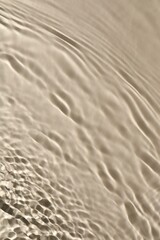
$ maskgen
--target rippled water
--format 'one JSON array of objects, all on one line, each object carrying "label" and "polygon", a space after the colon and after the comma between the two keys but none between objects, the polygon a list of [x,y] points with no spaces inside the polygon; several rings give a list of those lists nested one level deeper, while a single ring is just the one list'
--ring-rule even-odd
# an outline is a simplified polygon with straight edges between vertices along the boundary
[{"label": "rippled water", "polygon": [[160,86],[160,2],[155,0],[121,0],[117,1],[99,0],[0,0],[0,159],[0,240],[16,239],[63,240],[93,239],[106,240],[160,240]]}]

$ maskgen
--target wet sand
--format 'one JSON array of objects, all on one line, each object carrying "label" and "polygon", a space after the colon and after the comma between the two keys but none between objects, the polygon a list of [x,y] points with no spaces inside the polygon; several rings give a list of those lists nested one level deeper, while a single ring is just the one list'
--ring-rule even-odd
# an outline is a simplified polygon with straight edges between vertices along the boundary
[{"label": "wet sand", "polygon": [[61,240],[160,240],[160,86],[160,16],[160,3],[155,0],[131,0],[110,1],[106,0],[90,0],[82,1],[64,0],[60,1],[52,0],[0,0],[0,159],[0,240],[16,239]]}]

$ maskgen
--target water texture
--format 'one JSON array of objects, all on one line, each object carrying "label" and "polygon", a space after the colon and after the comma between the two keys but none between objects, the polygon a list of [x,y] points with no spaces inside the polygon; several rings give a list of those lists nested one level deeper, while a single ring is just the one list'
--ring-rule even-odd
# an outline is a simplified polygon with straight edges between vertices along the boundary
[{"label": "water texture", "polygon": [[28,239],[53,240],[160,240],[160,84],[160,2],[156,0],[122,0],[116,1],[98,0],[0,0],[0,240],[24,240]]}]

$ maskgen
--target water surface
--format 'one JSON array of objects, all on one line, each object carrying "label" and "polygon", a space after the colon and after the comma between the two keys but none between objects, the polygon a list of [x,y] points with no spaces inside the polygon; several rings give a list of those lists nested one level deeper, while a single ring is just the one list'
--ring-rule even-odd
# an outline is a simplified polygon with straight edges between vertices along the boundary
[{"label": "water surface", "polygon": [[140,0],[122,0],[118,1],[98,0],[75,1],[71,0],[20,0],[0,0],[0,159],[0,239],[33,239],[46,240],[50,239],[75,240],[85,239],[106,240],[160,240],[160,92],[160,66],[160,27],[159,23],[160,5],[158,1]]}]

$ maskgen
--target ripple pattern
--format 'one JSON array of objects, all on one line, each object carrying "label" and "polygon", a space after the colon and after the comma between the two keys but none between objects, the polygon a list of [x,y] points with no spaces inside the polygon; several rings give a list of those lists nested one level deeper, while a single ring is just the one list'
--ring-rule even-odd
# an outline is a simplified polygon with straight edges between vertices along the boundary
[{"label": "ripple pattern", "polygon": [[160,96],[159,91],[160,83],[159,79],[160,71],[159,65],[160,59],[159,53],[160,47],[159,13],[160,5],[158,1],[127,1],[92,0],[80,1],[66,0],[60,1],[54,0],[20,0],[0,0],[0,143],[0,240],[23,240],[27,239],[46,240],[130,240],[160,240],[160,234]]}]

